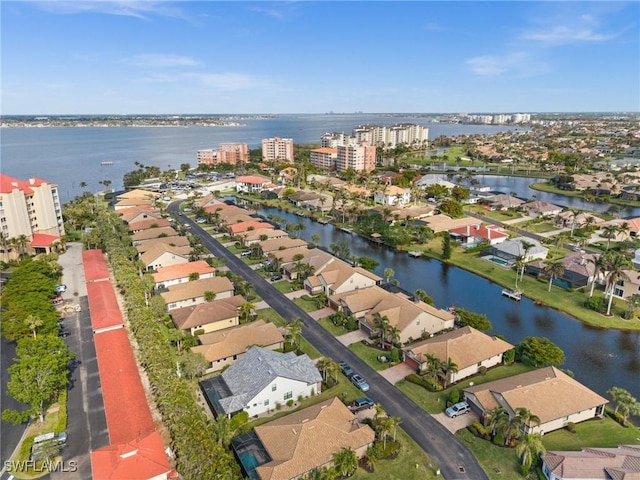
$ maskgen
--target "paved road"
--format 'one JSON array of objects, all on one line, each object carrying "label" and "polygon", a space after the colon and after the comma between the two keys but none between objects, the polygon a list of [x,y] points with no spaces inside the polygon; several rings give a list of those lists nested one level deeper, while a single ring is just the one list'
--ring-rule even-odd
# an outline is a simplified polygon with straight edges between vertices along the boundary
[{"label": "paved road", "polygon": [[[231,253],[189,218],[181,216],[180,221],[191,226],[191,233],[200,237],[204,246],[217,256],[226,259],[226,265],[253,285],[258,295],[288,321],[298,317],[303,323],[303,336],[323,355],[336,360],[345,360],[358,372],[366,378],[371,388],[370,393],[390,415],[400,417],[402,421],[402,427],[420,446],[440,468],[443,478],[464,480],[468,479],[479,480],[488,478],[474,457],[462,443],[442,425],[381,376],[316,322],[303,310],[287,298],[238,258]],[[180,202],[175,202],[169,206],[169,211],[176,213]]]}]

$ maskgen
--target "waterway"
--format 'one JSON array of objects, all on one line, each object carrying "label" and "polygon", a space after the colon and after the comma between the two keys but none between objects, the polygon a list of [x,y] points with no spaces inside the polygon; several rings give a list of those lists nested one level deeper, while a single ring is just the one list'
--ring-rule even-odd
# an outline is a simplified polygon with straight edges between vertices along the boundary
[{"label": "waterway", "polygon": [[[263,216],[278,215],[288,222],[297,223],[301,222],[305,227],[300,236],[310,241],[312,234],[320,235],[320,245],[328,248],[334,242],[347,242],[352,256],[369,256],[380,263],[374,272],[381,276],[385,268],[393,269],[402,289],[412,292],[419,288],[425,290],[434,300],[437,306],[443,308],[455,306],[487,315],[493,326],[493,333],[502,335],[513,344],[520,343],[526,336],[539,336],[548,338],[565,351],[566,360],[563,367],[574,372],[576,379],[604,396],[612,386],[619,386],[631,392],[636,398],[640,398],[640,332],[598,329],[586,325],[572,317],[547,307],[537,305],[525,297],[519,303],[502,296],[500,285],[459,268],[432,259],[414,258],[386,247],[373,244],[356,235],[341,231],[330,225],[325,225],[273,208],[259,208],[258,213]],[[502,267],[487,264],[488,271]]]}]

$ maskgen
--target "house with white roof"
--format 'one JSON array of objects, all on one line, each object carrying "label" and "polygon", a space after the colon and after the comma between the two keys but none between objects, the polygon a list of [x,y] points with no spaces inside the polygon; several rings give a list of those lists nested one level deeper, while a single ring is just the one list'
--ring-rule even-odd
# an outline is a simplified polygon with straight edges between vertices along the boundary
[{"label": "house with white roof", "polygon": [[252,347],[232,365],[220,375],[201,382],[201,386],[209,403],[216,415],[225,415],[229,416],[245,410],[251,417],[275,410],[278,405],[284,405],[290,400],[296,401],[300,396],[307,397],[315,395],[321,392],[322,377],[311,359],[305,354],[298,356],[293,352],[281,353],[258,347]]}]

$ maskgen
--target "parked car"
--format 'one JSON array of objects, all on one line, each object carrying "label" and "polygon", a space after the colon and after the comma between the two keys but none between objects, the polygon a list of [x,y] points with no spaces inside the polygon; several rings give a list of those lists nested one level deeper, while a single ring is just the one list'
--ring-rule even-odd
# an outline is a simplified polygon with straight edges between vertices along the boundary
[{"label": "parked car", "polygon": [[350,404],[348,408],[354,413],[371,408],[375,405],[375,401],[369,397],[360,397],[355,400]]},{"label": "parked car", "polygon": [[249,256],[251,255],[251,251],[249,250],[244,250],[246,251],[242,251],[240,255],[243,257]]},{"label": "parked car", "polygon": [[64,303],[64,299],[60,296],[58,296],[54,298],[51,300],[53,306],[58,306],[63,304]]},{"label": "parked car", "polygon": [[55,293],[59,295],[63,293],[67,290],[67,286],[64,284],[59,284],[61,285],[56,285],[55,289]]},{"label": "parked car", "polygon": [[351,379],[352,383],[364,392],[368,391],[370,387],[369,386],[369,385],[363,377],[359,374],[352,374]]},{"label": "parked car", "polygon": [[196,223],[201,224],[205,223],[207,219],[200,217],[196,219]]},{"label": "parked car", "polygon": [[342,372],[345,376],[350,377],[354,373],[352,368],[344,361],[340,361],[337,363],[341,366]]},{"label": "parked car", "polygon": [[278,281],[283,279],[283,276],[278,274],[271,277],[270,280],[273,282]]},{"label": "parked car", "polygon": [[453,418],[463,414],[469,413],[471,411],[470,407],[468,403],[463,401],[464,402],[459,402],[451,406],[445,410],[445,413],[448,417]]}]

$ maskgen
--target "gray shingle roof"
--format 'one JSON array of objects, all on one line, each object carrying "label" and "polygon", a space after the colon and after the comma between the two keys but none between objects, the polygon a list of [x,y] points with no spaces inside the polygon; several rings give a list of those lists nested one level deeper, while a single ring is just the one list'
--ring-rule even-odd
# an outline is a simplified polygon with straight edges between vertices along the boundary
[{"label": "gray shingle roof", "polygon": [[305,354],[298,356],[293,352],[281,353],[258,347],[252,347],[221,375],[232,395],[219,400],[220,405],[226,413],[232,413],[243,409],[249,401],[278,377],[288,378],[309,384],[321,382],[322,377],[311,359]]}]

